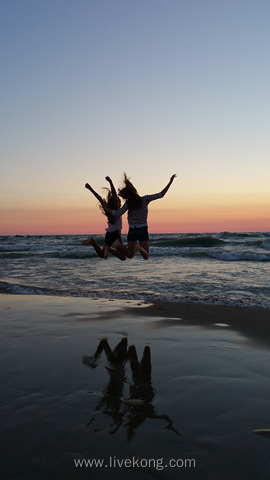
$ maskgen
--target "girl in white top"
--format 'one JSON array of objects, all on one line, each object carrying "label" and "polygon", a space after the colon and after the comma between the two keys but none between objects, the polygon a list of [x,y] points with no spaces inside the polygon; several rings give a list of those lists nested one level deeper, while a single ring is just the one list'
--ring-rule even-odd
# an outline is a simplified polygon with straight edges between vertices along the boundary
[{"label": "girl in white top", "polygon": [[[108,222],[108,227],[104,230],[106,230],[105,241],[102,250],[100,247],[95,241],[93,237],[91,237],[81,242],[84,245],[91,244],[100,258],[107,259],[109,253],[113,254],[113,255],[122,260],[127,259],[124,253],[115,249],[122,242],[121,238],[122,222],[122,217],[118,215],[114,216],[108,212],[105,211],[103,205],[104,201],[100,195],[96,192],[93,189],[87,182],[84,187],[92,192],[94,196],[98,199],[102,213],[106,215]],[[108,189],[107,199],[107,203],[111,208],[116,209],[120,208],[121,204],[120,198],[117,195],[115,188],[111,179],[107,175],[106,180],[109,182],[111,189]]]},{"label": "girl in white top", "polygon": [[140,197],[136,189],[124,173],[124,187],[118,191],[120,197],[124,198],[126,201],[124,205],[118,209],[110,209],[108,204],[104,201],[103,206],[106,211],[117,217],[122,215],[128,210],[128,216],[129,230],[127,240],[128,238],[128,247],[126,247],[122,244],[118,244],[117,249],[121,253],[125,254],[128,258],[132,258],[137,249],[146,261],[149,257],[149,241],[147,221],[148,211],[148,204],[152,201],[162,197],[166,194],[176,175],[171,176],[170,181],[163,190],[159,193],[151,195],[147,195]]}]

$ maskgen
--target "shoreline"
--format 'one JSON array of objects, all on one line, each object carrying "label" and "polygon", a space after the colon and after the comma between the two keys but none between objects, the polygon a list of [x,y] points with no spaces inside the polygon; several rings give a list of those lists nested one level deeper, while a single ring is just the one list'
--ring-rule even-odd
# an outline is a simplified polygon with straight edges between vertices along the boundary
[{"label": "shoreline", "polygon": [[97,303],[104,303],[113,302],[123,306],[124,305],[134,304],[134,306],[149,306],[148,314],[151,315],[156,310],[160,311],[165,310],[171,315],[174,315],[176,310],[178,310],[188,318],[189,316],[189,312],[193,309],[196,313],[201,310],[205,311],[209,309],[213,311],[213,315],[226,308],[233,316],[234,319],[240,311],[245,311],[251,318],[258,314],[261,318],[265,318],[269,317],[269,312],[270,308],[244,305],[237,305],[223,304],[187,301],[150,300],[146,299],[129,299],[117,298],[99,297],[93,298],[85,296],[45,295],[47,294],[23,294],[0,292],[0,297],[15,298],[17,297],[21,299],[25,298],[58,299],[68,299],[77,301],[80,300]]},{"label": "shoreline", "polygon": [[160,301],[155,301],[151,302],[143,300],[110,299],[106,298],[71,297],[43,295],[29,295],[11,294],[1,293],[0,298],[5,302],[11,299],[16,303],[21,302],[26,304],[45,305],[52,305],[55,303],[66,305],[78,304],[90,307],[95,310],[105,309],[105,315],[112,309],[112,315],[120,319],[126,314],[139,317],[158,318],[162,319],[164,324],[175,326],[177,322],[181,322],[181,326],[191,326],[215,329],[232,330],[246,337],[252,342],[258,343],[266,347],[270,345],[270,320],[269,309],[243,306],[239,307],[222,305],[217,305],[201,303]]},{"label": "shoreline", "polygon": [[[153,300],[142,298],[135,298],[99,297],[91,297],[79,295],[66,295],[35,293],[19,293],[7,292],[3,291],[5,292],[0,292],[0,297],[2,296],[27,297],[63,298],[78,299],[86,299],[90,301],[97,302],[106,302],[131,303],[152,305],[164,305],[168,306],[170,305],[188,307],[192,306],[196,306],[204,308],[210,307],[211,308],[223,308],[234,309],[238,310],[245,309],[253,311],[253,310],[270,312],[270,307],[266,306],[250,305],[246,305],[242,303],[238,305],[234,305],[233,303],[222,303],[216,302],[210,303],[206,301],[188,300],[175,300],[153,299]],[[3,283],[7,283],[7,280],[0,280]]]}]

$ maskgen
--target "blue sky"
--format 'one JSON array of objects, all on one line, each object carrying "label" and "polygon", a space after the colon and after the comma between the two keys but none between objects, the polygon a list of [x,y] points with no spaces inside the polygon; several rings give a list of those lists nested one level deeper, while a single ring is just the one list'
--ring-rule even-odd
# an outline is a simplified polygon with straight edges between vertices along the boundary
[{"label": "blue sky", "polygon": [[124,170],[129,174],[141,193],[153,193],[161,189],[173,173],[178,173],[178,186],[171,194],[174,202],[194,202],[199,207],[203,201],[220,205],[229,202],[269,205],[270,101],[269,91],[270,77],[269,49],[270,45],[270,1],[231,0],[105,0],[45,0],[1,0],[0,8],[1,65],[1,154],[3,169],[1,184],[1,202],[7,208],[27,208],[36,204],[54,206],[85,205],[84,183],[88,181],[96,188],[103,186],[105,175],[110,175],[118,186]]}]

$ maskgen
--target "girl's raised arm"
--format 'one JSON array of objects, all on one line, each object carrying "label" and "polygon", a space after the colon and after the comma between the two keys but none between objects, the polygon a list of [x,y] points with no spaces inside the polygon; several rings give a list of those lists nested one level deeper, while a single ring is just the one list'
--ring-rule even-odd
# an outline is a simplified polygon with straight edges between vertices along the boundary
[{"label": "girl's raised arm", "polygon": [[95,196],[102,206],[103,206],[103,200],[101,196],[96,192],[94,190],[87,182],[85,185],[86,190],[87,189],[90,190],[93,195]]},{"label": "girl's raised arm", "polygon": [[109,183],[111,188],[111,192],[113,196],[117,196],[117,194],[113,183],[110,177],[108,176],[105,177],[105,178]]},{"label": "girl's raised arm", "polygon": [[175,177],[176,179],[176,174],[172,175],[169,182],[164,189],[160,192],[162,196],[162,197],[166,194],[174,179]]}]

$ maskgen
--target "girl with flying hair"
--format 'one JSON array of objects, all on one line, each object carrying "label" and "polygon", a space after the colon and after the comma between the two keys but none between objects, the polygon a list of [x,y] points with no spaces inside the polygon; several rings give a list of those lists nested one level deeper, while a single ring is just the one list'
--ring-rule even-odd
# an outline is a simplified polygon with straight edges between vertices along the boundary
[{"label": "girl with flying hair", "polygon": [[128,218],[129,230],[127,239],[129,243],[127,247],[122,244],[117,244],[117,250],[125,255],[129,258],[132,258],[137,250],[141,253],[142,256],[146,261],[149,257],[149,241],[147,220],[148,214],[148,204],[152,201],[164,197],[172,183],[176,175],[172,175],[169,182],[163,190],[159,193],[151,195],[140,196],[134,186],[130,181],[124,172],[124,186],[118,190],[118,195],[126,201],[122,207],[117,209],[113,209],[109,207],[108,203],[104,202],[103,204],[104,210],[118,218],[128,211]]},{"label": "girl with flying hair", "polygon": [[[105,211],[103,206],[104,200],[87,182],[84,187],[92,192],[91,193],[98,199],[100,209],[104,215],[106,215],[108,223],[108,227],[106,229],[105,241],[102,249],[96,242],[93,237],[91,237],[81,242],[84,245],[91,244],[94,248],[98,256],[101,258],[107,259],[109,253],[112,254],[123,261],[127,258],[123,252],[116,250],[116,247],[122,242],[121,238],[122,220],[121,216],[113,215],[109,212]],[[119,209],[121,205],[121,201],[116,192],[115,188],[111,179],[108,176],[104,178],[110,183],[110,189],[107,189],[107,200],[106,204],[112,209]]]}]

